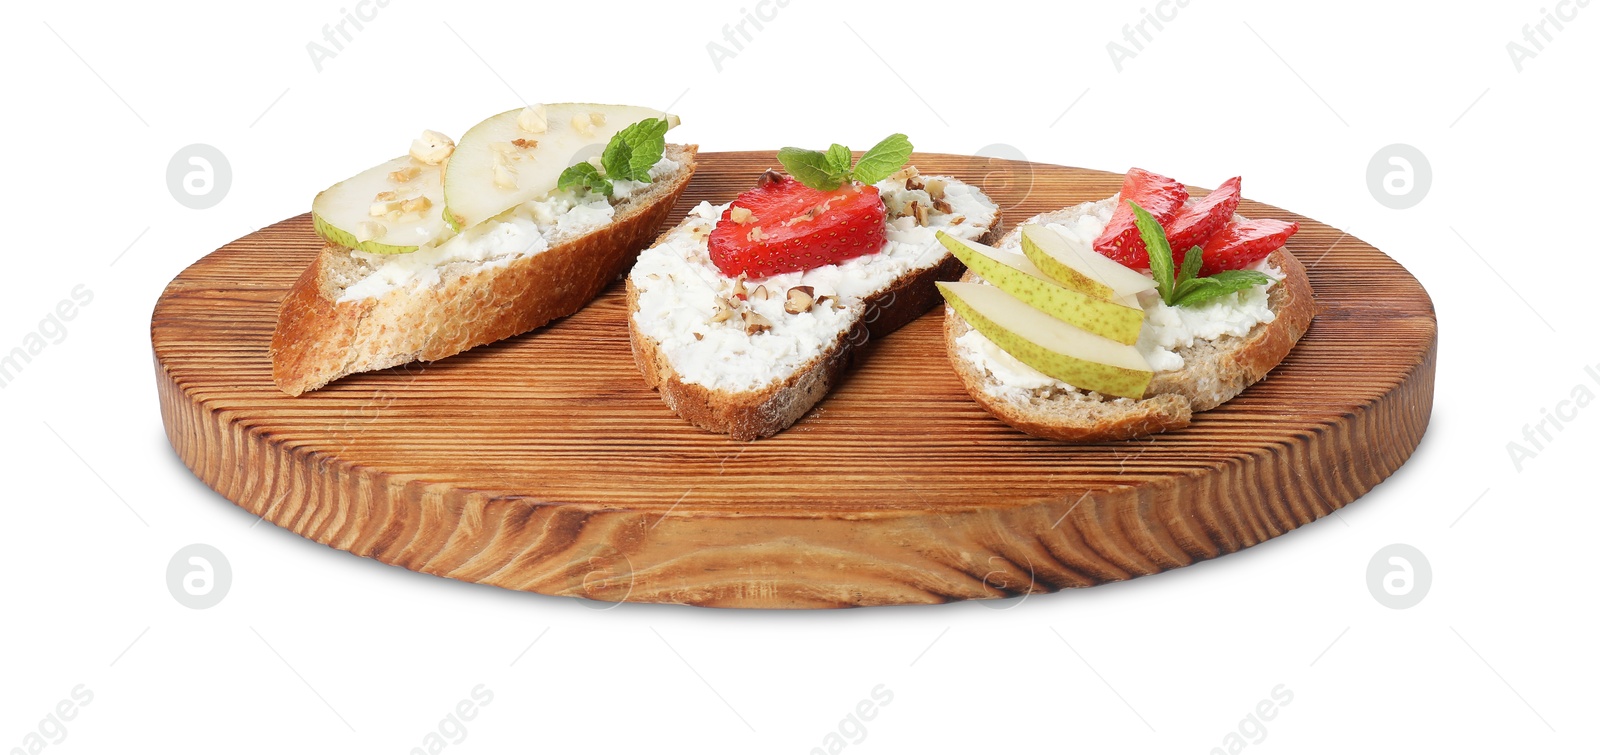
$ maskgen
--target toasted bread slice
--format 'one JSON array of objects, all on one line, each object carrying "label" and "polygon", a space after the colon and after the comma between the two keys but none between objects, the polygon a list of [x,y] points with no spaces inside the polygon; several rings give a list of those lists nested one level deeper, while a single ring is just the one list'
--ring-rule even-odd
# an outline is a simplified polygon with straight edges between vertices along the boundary
[{"label": "toasted bread slice", "polygon": [[289,395],[299,395],[350,374],[388,368],[416,360],[433,361],[537,328],[583,307],[630,266],[638,252],[655,236],[694,173],[697,146],[667,145],[665,156],[679,167],[615,203],[611,222],[581,235],[556,233],[548,249],[532,254],[475,261],[451,261],[439,267],[435,285],[396,287],[371,297],[341,300],[348,289],[377,270],[371,257],[329,243],[282,300],[270,350],[275,384]]},{"label": "toasted bread slice", "polygon": [[[1274,318],[1258,323],[1242,336],[1227,334],[1213,340],[1200,340],[1173,350],[1183,361],[1182,368],[1157,372],[1143,399],[1135,400],[1049,386],[1025,390],[1003,383],[958,342],[972,327],[947,305],[945,309],[945,339],[952,366],[973,399],[997,418],[1022,432],[1049,439],[1077,442],[1113,441],[1139,437],[1187,426],[1195,412],[1209,410],[1233,398],[1280,363],[1308,328],[1316,312],[1316,303],[1304,268],[1285,246],[1267,257],[1267,265],[1282,277],[1267,290],[1267,304]],[[1072,224],[1095,202],[1039,215],[1027,222]],[[1001,241],[1000,247],[1019,251],[1020,237],[1015,229]],[[962,280],[979,280],[969,273]]]},{"label": "toasted bread slice", "polygon": [[[703,204],[643,253],[627,279],[630,336],[634,355],[647,385],[656,388],[669,408],[696,426],[743,441],[769,437],[792,425],[825,396],[849,364],[853,350],[870,339],[885,336],[922,315],[941,301],[934,282],[954,280],[964,268],[933,236],[931,228],[987,243],[1000,235],[999,209],[978,189],[945,176],[921,179],[944,182],[953,211],[928,218],[928,226],[912,228],[916,220],[898,216],[910,191],[899,176],[878,184],[890,209],[891,224],[899,223],[907,238],[926,235],[925,241],[913,244],[892,240],[884,252],[810,271],[748,281],[729,280],[709,262],[706,239],[725,208]],[[815,303],[797,314],[784,310],[790,288],[808,285],[814,289]],[[748,298],[729,317],[717,321],[716,300],[732,297],[736,286],[743,286]],[[743,320],[743,311],[755,311],[771,322],[768,330]]]}]

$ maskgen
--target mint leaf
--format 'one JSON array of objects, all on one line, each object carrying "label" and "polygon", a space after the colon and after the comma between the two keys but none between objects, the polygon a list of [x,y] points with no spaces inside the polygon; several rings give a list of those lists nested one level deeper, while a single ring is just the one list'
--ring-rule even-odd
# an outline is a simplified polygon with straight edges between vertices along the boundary
[{"label": "mint leaf", "polygon": [[581,188],[608,196],[612,194],[613,186],[610,180],[600,174],[599,170],[592,164],[588,162],[579,162],[567,168],[558,179],[558,189],[565,191],[576,191]]},{"label": "mint leaf", "polygon": [[662,158],[665,146],[665,135],[669,126],[665,119],[649,118],[630,125],[614,135],[608,143],[602,156],[602,163],[607,177],[612,180],[630,180],[646,183],[650,182],[649,170]]},{"label": "mint leaf", "polygon": [[1197,278],[1203,262],[1203,251],[1201,247],[1195,246],[1186,253],[1177,277],[1176,286],[1180,287],[1187,281]]},{"label": "mint leaf", "polygon": [[1152,276],[1163,301],[1169,305],[1176,306],[1174,298],[1175,279],[1173,258],[1164,230],[1150,213],[1129,199],[1128,204],[1135,213],[1135,222],[1147,249]]},{"label": "mint leaf", "polygon": [[818,151],[792,147],[784,147],[778,151],[777,158],[789,174],[806,186],[822,191],[831,191],[837,189],[843,184],[848,171],[835,170],[831,156]]},{"label": "mint leaf", "polygon": [[835,143],[829,149],[826,154],[828,164],[836,174],[847,175],[851,170],[852,155],[848,147]]},{"label": "mint leaf", "polygon": [[1228,270],[1219,272],[1211,276],[1189,280],[1178,286],[1171,303],[1174,306],[1195,306],[1202,303],[1259,285],[1271,284],[1272,278],[1260,272],[1249,270]]},{"label": "mint leaf", "polygon": [[865,152],[855,167],[854,179],[865,184],[874,184],[888,177],[907,163],[914,147],[905,135],[896,133],[886,138]]}]

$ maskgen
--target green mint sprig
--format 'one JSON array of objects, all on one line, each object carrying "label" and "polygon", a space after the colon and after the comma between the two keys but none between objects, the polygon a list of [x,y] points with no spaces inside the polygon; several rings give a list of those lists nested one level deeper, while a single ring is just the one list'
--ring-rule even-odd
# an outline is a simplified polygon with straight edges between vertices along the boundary
[{"label": "green mint sprig", "polygon": [[558,179],[558,189],[572,191],[582,189],[610,196],[614,192],[613,180],[629,180],[645,183],[651,182],[649,171],[663,156],[665,149],[665,134],[670,126],[665,119],[649,118],[630,125],[613,136],[603,151],[599,168],[586,161],[577,163],[565,169]]},{"label": "green mint sprig", "polygon": [[908,162],[913,148],[906,135],[897,133],[886,138],[865,152],[852,169],[850,149],[835,142],[826,152],[790,147],[781,148],[776,157],[793,178],[810,187],[822,191],[832,191],[852,180],[867,184],[873,184],[888,177]]},{"label": "green mint sprig", "polygon": [[1152,275],[1161,298],[1167,305],[1192,307],[1258,285],[1270,284],[1273,280],[1263,273],[1247,270],[1229,270],[1203,277],[1198,276],[1202,263],[1202,248],[1197,246],[1186,252],[1181,269],[1176,270],[1169,241],[1164,230],[1150,213],[1133,201],[1128,201],[1134,213],[1136,225],[1147,248]]}]

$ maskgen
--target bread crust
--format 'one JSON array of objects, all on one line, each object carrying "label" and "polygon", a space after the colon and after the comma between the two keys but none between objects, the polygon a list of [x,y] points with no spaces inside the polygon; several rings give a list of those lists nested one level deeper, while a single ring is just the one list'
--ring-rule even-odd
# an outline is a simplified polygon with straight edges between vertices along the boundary
[{"label": "bread crust", "polygon": [[[885,336],[916,319],[943,300],[935,283],[958,279],[965,267],[947,251],[935,265],[906,273],[864,301],[863,316],[822,353],[785,378],[753,391],[716,390],[682,380],[654,339],[641,333],[632,316],[638,311],[638,293],[630,277],[627,283],[630,341],[635,359],[648,386],[657,390],[665,404],[684,419],[705,430],[725,434],[741,442],[772,436],[794,424],[832,389],[849,364],[855,349],[871,339]],[[1002,234],[999,214],[979,241],[991,243]]]},{"label": "bread crust", "polygon": [[427,291],[396,290],[368,299],[338,303],[338,295],[350,281],[348,271],[355,264],[348,248],[328,244],[282,300],[270,349],[274,381],[283,392],[297,396],[352,373],[384,369],[417,360],[433,361],[537,328],[581,309],[627,269],[660,228],[695,172],[697,145],[668,145],[667,156],[682,166],[673,176],[645,187],[635,199],[618,206],[614,220],[602,228],[505,265],[472,269]]},{"label": "bread crust", "polygon": [[1268,304],[1277,317],[1270,323],[1259,323],[1244,337],[1231,337],[1179,350],[1185,361],[1183,369],[1157,374],[1142,400],[1134,400],[1076,394],[1024,401],[992,394],[985,389],[995,381],[980,367],[963,358],[955,340],[970,330],[970,325],[950,307],[945,308],[945,340],[952,366],[973,399],[992,415],[1019,431],[1038,437],[1069,442],[1101,442],[1125,440],[1188,426],[1194,413],[1217,407],[1259,380],[1283,360],[1309,328],[1318,308],[1304,267],[1286,247],[1269,254],[1270,263],[1284,273],[1284,279],[1269,292]]}]

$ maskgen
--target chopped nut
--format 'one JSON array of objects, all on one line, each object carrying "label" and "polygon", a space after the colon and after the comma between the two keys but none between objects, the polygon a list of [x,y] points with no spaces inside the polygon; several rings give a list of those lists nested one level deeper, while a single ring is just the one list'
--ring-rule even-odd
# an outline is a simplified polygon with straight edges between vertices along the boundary
[{"label": "chopped nut", "polygon": [[605,124],[606,117],[603,113],[592,112],[588,113],[579,113],[573,116],[571,120],[572,127],[581,134],[588,136],[594,134],[596,127]]},{"label": "chopped nut", "polygon": [[736,305],[723,298],[719,297],[714,307],[713,316],[709,319],[712,324],[726,321],[734,316],[736,309]]},{"label": "chopped nut", "polygon": [[548,129],[548,123],[545,106],[541,104],[534,104],[524,108],[518,115],[517,124],[522,131],[535,134],[545,133]]},{"label": "chopped nut", "polygon": [[455,148],[455,143],[450,137],[437,131],[425,130],[422,135],[413,141],[410,151],[410,156],[428,165],[436,165],[441,163],[451,156]]},{"label": "chopped nut", "polygon": [[420,167],[413,165],[388,173],[388,179],[393,182],[398,183],[406,183],[417,178],[420,174]]},{"label": "chopped nut", "polygon": [[912,176],[907,179],[905,183],[907,190],[921,190],[925,188],[925,182],[918,176]]},{"label": "chopped nut", "polygon": [[750,293],[749,297],[751,300],[762,301],[768,300],[770,297],[768,290],[764,285],[758,285],[755,290]]},{"label": "chopped nut", "polygon": [[733,294],[737,297],[741,299],[745,298],[748,293],[744,284],[746,279],[745,275],[741,273],[735,280],[733,290]]},{"label": "chopped nut", "polygon": [[386,227],[374,221],[365,221],[357,225],[355,236],[358,242],[364,242],[383,237],[387,231]]},{"label": "chopped nut", "polygon": [[919,174],[915,166],[907,165],[892,175],[891,178],[897,181],[906,182],[913,178],[917,177]]},{"label": "chopped nut", "polygon": [[747,239],[751,241],[758,242],[766,238],[766,234],[762,230],[760,226],[753,226],[747,235]]},{"label": "chopped nut", "polygon": [[931,198],[936,199],[943,199],[945,196],[945,191],[948,183],[942,179],[928,179],[925,184],[925,189]]},{"label": "chopped nut", "polygon": [[383,191],[375,195],[374,200],[376,202],[383,202],[398,200],[398,193],[394,191]]},{"label": "chopped nut", "polygon": [[925,226],[927,222],[928,214],[928,208],[917,201],[913,200],[906,204],[903,215],[909,217],[913,218],[916,225]]},{"label": "chopped nut", "polygon": [[932,206],[934,210],[944,214],[953,214],[953,208],[948,201],[941,199],[932,199]]},{"label": "chopped nut", "polygon": [[808,311],[816,300],[814,296],[814,288],[810,286],[797,286],[788,290],[785,306],[785,311],[790,314],[797,314]]},{"label": "chopped nut", "polygon": [[538,141],[521,138],[512,140],[511,144],[520,149],[530,149],[538,146]]},{"label": "chopped nut", "polygon": [[402,201],[399,206],[400,211],[406,213],[420,213],[429,209],[432,205],[431,200],[424,196],[420,196],[415,198]]},{"label": "chopped nut", "polygon": [[753,217],[753,213],[747,208],[735,206],[730,209],[730,219],[737,224],[747,224]]},{"label": "chopped nut", "polygon": [[493,182],[495,186],[503,189],[513,189],[517,188],[517,179],[516,172],[508,165],[502,162],[497,162],[493,165],[492,172]]},{"label": "chopped nut", "polygon": [[751,310],[745,310],[743,314],[743,319],[745,324],[746,334],[753,335],[763,332],[770,331],[773,326],[772,321],[760,314]]},{"label": "chopped nut", "polygon": [[696,340],[703,340],[704,334],[698,332],[694,332],[693,334]]},{"label": "chopped nut", "polygon": [[966,221],[965,215],[960,216],[956,216],[950,219],[949,224],[952,225],[960,225]]}]

